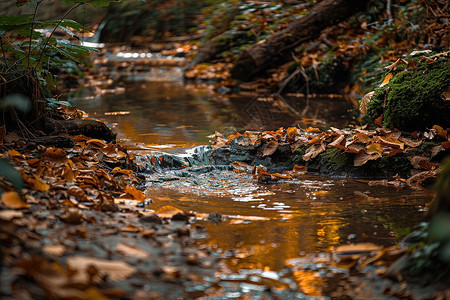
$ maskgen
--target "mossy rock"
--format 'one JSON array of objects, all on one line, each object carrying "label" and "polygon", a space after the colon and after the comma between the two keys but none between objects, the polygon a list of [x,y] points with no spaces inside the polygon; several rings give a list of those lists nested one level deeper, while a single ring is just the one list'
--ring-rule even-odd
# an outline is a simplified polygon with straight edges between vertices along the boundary
[{"label": "mossy rock", "polygon": [[434,125],[439,125],[445,128],[450,127],[450,102],[444,99],[443,94],[450,86],[450,65],[447,58],[440,58],[437,62],[429,64],[425,62],[419,63],[416,69],[404,71],[398,70],[399,72],[391,79],[387,85],[376,89],[371,101],[367,104],[368,114],[369,118],[373,121],[381,115],[383,115],[383,125],[388,128],[396,128],[405,131],[425,130],[426,128],[430,128]]}]

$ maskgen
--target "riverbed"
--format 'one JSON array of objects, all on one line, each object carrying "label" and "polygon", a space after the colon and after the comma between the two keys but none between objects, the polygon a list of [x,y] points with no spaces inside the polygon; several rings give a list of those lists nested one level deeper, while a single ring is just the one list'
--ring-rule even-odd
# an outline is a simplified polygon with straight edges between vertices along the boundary
[{"label": "riverbed", "polygon": [[[187,294],[203,289],[206,296],[232,299],[247,295],[263,295],[267,288],[273,288],[283,298],[328,295],[326,289],[334,275],[348,272],[329,263],[330,249],[334,246],[350,243],[370,242],[382,246],[394,245],[416,225],[422,221],[427,203],[431,201],[433,193],[426,190],[398,189],[391,186],[370,186],[364,181],[355,179],[329,178],[306,174],[300,178],[283,180],[273,184],[260,184],[249,174],[239,174],[227,169],[205,168],[201,170],[189,170],[190,174],[181,180],[165,180],[160,178],[174,175],[175,170],[163,170],[156,174],[147,174],[146,194],[151,202],[147,208],[156,210],[169,204],[197,217],[188,247],[207,249],[211,255],[223,258],[224,263],[215,277],[205,278],[202,284],[186,288]],[[183,153],[187,149],[208,144],[208,137],[216,131],[226,134],[247,130],[275,130],[281,127],[299,126],[303,127],[312,126],[325,129],[331,126],[342,128],[352,123],[353,114],[350,105],[341,97],[318,97],[307,99],[298,95],[275,99],[271,96],[251,95],[247,94],[230,96],[214,92],[209,85],[186,83],[179,78],[162,78],[124,77],[114,83],[115,89],[103,92],[93,89],[82,89],[70,96],[70,101],[79,109],[110,124],[118,135],[119,141],[138,156]]]}]

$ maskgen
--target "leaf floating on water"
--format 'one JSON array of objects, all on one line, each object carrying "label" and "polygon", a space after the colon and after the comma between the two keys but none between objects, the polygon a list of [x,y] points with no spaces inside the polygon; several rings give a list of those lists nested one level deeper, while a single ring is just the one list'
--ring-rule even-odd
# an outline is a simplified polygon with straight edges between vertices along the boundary
[{"label": "leaf floating on water", "polygon": [[101,275],[106,276],[113,281],[120,281],[124,280],[136,272],[136,268],[130,265],[123,261],[104,260],[97,258],[81,256],[74,256],[68,258],[66,262],[70,269],[78,271],[74,276],[75,278],[84,282],[89,282],[88,273],[88,268],[93,265],[98,271]]},{"label": "leaf floating on water", "polygon": [[185,213],[181,210],[175,207],[170,205],[166,205],[157,210],[156,213],[159,217],[164,218],[170,218],[179,213],[183,214]]},{"label": "leaf floating on water", "polygon": [[234,161],[236,162],[232,162],[231,165],[234,169],[245,172],[252,173],[255,168],[255,167],[244,162],[238,161]]},{"label": "leaf floating on water", "polygon": [[13,191],[9,191],[7,192],[3,192],[1,195],[1,202],[5,205],[11,208],[18,209],[29,208],[29,204],[25,203],[21,198],[17,192]]},{"label": "leaf floating on water", "polygon": [[279,146],[279,143],[273,140],[269,142],[264,149],[263,152],[262,156],[269,156],[275,153]]},{"label": "leaf floating on water", "polygon": [[380,251],[383,247],[372,243],[360,243],[356,244],[342,245],[334,248],[334,254],[340,256],[362,255],[368,255],[374,252]]}]

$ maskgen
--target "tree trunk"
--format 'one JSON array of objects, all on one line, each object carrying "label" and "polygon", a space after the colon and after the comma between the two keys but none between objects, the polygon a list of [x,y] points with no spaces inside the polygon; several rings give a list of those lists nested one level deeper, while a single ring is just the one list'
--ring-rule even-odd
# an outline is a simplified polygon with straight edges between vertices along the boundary
[{"label": "tree trunk", "polygon": [[251,80],[254,76],[263,71],[274,66],[281,64],[291,59],[290,53],[294,48],[303,43],[318,37],[321,31],[327,27],[338,23],[348,18],[357,12],[366,8],[368,0],[323,0],[316,5],[308,15],[288,25],[286,29],[276,33],[265,40],[264,42],[256,44],[244,51],[235,64],[231,72],[231,76],[236,79],[247,81]]}]

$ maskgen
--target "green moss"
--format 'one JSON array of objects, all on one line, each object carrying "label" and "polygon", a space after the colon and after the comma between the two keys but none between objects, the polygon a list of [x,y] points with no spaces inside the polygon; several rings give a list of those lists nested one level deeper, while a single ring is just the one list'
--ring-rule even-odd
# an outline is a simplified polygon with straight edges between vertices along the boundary
[{"label": "green moss", "polygon": [[403,177],[407,177],[410,175],[410,171],[412,167],[407,154],[401,153],[391,157],[384,156],[372,161],[367,162],[364,166],[365,169],[370,170],[377,170],[385,172],[388,172],[393,175],[398,174]]},{"label": "green moss", "polygon": [[374,94],[372,101],[368,103],[368,116],[373,120],[383,114],[383,126],[390,128],[397,128],[405,131],[424,130],[437,124],[445,128],[450,127],[450,102],[443,99],[442,93],[447,90],[450,85],[450,67],[447,58],[441,58],[438,62],[430,64],[425,63],[420,63],[416,69],[409,71],[404,71],[397,74],[393,77],[387,85],[377,89]]}]

